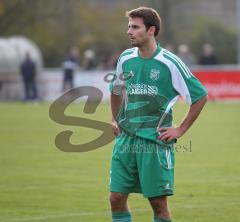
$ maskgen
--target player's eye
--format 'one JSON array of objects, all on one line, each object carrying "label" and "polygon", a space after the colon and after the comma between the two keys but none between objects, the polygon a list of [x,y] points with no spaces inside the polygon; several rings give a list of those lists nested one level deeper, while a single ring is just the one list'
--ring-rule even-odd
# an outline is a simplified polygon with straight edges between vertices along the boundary
[{"label": "player's eye", "polygon": [[140,27],[137,25],[128,25],[128,29],[132,28],[133,29],[138,29]]}]

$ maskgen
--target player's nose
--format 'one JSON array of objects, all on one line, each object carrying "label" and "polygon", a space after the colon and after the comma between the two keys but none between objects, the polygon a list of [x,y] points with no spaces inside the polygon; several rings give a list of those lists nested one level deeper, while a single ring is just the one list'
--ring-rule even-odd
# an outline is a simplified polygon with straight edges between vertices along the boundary
[{"label": "player's nose", "polygon": [[132,35],[130,27],[127,31],[127,33],[129,36]]}]

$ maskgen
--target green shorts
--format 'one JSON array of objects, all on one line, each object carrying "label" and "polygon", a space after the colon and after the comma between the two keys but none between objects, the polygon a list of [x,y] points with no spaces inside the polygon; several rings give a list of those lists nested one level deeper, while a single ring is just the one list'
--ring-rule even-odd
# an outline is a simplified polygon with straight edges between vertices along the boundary
[{"label": "green shorts", "polygon": [[142,193],[146,198],[161,196],[168,196],[173,195],[174,183],[174,149],[173,145],[161,145],[149,140],[144,139],[136,136],[132,137],[124,133],[116,138],[115,145],[113,150],[110,175],[110,192],[118,192],[127,194],[132,193]]}]

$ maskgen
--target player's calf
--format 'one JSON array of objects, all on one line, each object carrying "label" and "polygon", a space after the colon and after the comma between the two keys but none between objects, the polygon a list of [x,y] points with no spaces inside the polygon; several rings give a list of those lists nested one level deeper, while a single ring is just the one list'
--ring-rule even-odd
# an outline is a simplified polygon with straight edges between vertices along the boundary
[{"label": "player's calf", "polygon": [[159,197],[149,198],[149,201],[152,207],[154,214],[154,222],[171,222],[169,208],[168,210],[167,198],[166,196],[163,196]]}]

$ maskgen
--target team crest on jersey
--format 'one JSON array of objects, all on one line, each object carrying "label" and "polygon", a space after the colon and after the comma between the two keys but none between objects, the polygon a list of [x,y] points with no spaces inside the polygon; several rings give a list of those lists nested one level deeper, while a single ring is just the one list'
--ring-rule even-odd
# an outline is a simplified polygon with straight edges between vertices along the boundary
[{"label": "team crest on jersey", "polygon": [[154,81],[158,80],[159,79],[160,71],[156,69],[151,69],[150,74],[150,78]]}]

